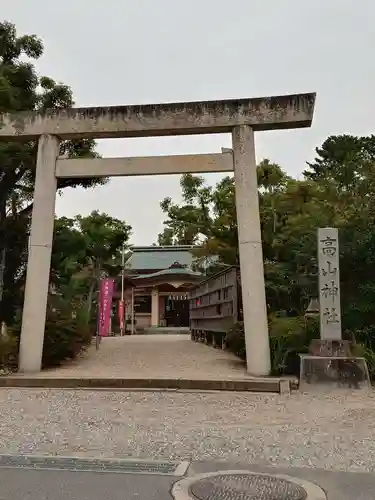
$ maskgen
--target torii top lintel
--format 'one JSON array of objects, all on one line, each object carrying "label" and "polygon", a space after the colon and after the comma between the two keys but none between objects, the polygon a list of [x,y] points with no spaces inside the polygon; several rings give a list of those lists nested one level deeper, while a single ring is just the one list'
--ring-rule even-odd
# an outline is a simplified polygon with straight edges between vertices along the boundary
[{"label": "torii top lintel", "polygon": [[230,132],[237,125],[249,125],[256,131],[264,130],[309,127],[312,121],[316,94],[312,93],[230,100],[119,106],[78,108],[51,110],[43,112],[23,112],[0,115],[0,141],[24,141],[33,140],[44,134],[56,135],[62,139],[93,138],[113,138],[224,133]]}]

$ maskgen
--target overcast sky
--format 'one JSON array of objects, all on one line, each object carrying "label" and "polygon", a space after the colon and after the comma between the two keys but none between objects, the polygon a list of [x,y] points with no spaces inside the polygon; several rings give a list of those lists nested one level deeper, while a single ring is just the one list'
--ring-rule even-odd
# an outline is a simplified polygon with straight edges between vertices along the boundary
[{"label": "overcast sky", "polygon": [[[240,98],[315,91],[318,95],[312,129],[257,133],[256,140],[258,160],[266,157],[280,164],[290,174],[298,176],[314,153],[314,148],[322,143],[328,135],[344,133],[367,135],[375,132],[374,59],[375,35],[375,2],[371,0],[150,0],[108,0],[104,1],[74,0],[0,0],[2,19],[14,22],[20,35],[35,33],[44,39],[46,53],[37,65],[39,72],[71,86],[78,106],[94,106]],[[125,220],[133,226],[132,244],[152,244],[162,228],[163,215],[159,207],[160,200],[169,195],[178,202],[180,195],[178,176],[137,178],[115,178],[107,186],[88,191],[68,189],[56,202],[57,215],[73,216],[78,213],[88,214],[95,208]],[[229,135],[164,138],[112,140],[100,141],[98,149],[103,156],[126,156],[218,152],[222,146],[230,147]],[[206,178],[213,184],[220,176],[212,174]]]}]

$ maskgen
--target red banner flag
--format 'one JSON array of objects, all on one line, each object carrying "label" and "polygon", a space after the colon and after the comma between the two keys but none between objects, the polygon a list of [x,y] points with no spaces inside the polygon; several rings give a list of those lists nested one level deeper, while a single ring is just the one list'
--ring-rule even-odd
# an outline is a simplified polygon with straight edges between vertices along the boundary
[{"label": "red banner flag", "polygon": [[110,323],[112,308],[112,302],[114,287],[114,279],[101,279],[100,285],[99,310],[99,336],[108,336],[109,331],[110,327]]}]

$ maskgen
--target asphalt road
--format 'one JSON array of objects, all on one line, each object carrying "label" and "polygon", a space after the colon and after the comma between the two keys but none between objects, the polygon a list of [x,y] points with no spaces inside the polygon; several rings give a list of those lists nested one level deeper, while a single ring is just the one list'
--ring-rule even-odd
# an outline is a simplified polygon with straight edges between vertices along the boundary
[{"label": "asphalt road", "polygon": [[[164,475],[150,475],[134,473],[109,473],[60,470],[35,470],[11,468],[0,468],[0,500],[155,500],[172,500],[170,491],[173,483],[181,478]],[[305,468],[301,469],[292,468],[288,469],[270,468],[251,466],[239,463],[222,463],[206,462],[204,463],[191,463],[187,473],[190,477],[202,473],[223,470],[247,469],[256,472],[273,472],[297,477],[308,480],[317,484],[327,493],[328,500],[375,500],[375,473],[347,473]]]},{"label": "asphalt road", "polygon": [[138,500],[171,500],[170,490],[173,483],[178,478],[171,476],[135,474],[84,472],[16,469],[0,469],[0,500]]}]

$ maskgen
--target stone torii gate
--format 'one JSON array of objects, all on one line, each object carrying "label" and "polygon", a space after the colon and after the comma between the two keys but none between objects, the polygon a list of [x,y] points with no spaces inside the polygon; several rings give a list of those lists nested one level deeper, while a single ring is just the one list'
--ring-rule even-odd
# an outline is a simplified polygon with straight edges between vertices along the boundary
[{"label": "stone torii gate", "polygon": [[[235,181],[244,322],[248,372],[253,375],[264,376],[270,373],[270,357],[259,210],[254,139],[254,131],[309,127],[312,121],[315,101],[315,93],[234,100],[129,106],[99,107],[52,110],[43,113],[27,112],[0,115],[0,141],[38,141],[38,149],[35,188],[21,335],[19,371],[24,372],[38,372],[41,368],[53,235],[57,178],[124,176],[219,172],[234,172]],[[86,138],[120,138],[206,134],[213,133],[232,133],[233,153],[124,158],[90,159],[59,159],[59,145],[62,140]]]}]

